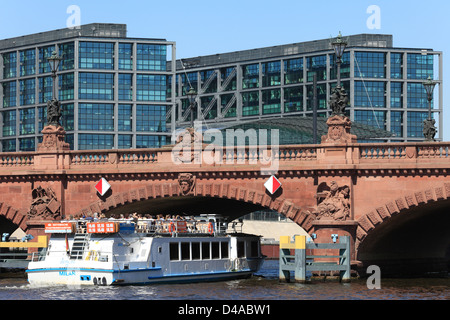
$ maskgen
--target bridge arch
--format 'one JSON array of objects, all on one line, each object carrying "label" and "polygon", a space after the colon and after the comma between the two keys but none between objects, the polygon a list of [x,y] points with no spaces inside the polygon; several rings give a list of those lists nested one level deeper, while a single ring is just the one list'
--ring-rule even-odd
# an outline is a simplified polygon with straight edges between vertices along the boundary
[{"label": "bridge arch", "polygon": [[25,232],[28,228],[27,222],[28,218],[27,216],[27,212],[23,210],[17,209],[5,202],[0,202],[0,215],[15,225],[19,226]]},{"label": "bridge arch", "polygon": [[395,273],[401,270],[401,274],[411,273],[434,272],[428,268],[432,265],[435,270],[444,270],[448,268],[450,260],[450,235],[448,231],[450,224],[450,183],[443,183],[442,185],[413,192],[377,207],[359,218],[356,237],[357,260],[361,261],[366,265],[374,264],[383,265],[386,271]]},{"label": "bridge arch", "polygon": [[[150,184],[144,187],[139,188],[120,193],[111,194],[107,198],[93,202],[87,207],[78,212],[75,216],[76,217],[96,212],[101,213],[113,213],[132,212],[142,204],[158,201],[167,201],[169,198],[184,204],[188,201],[197,201],[196,205],[197,207],[199,199],[203,199],[206,203],[212,203],[204,199],[210,199],[216,201],[226,200],[228,205],[233,202],[240,205],[246,204],[248,210],[255,211],[259,208],[264,208],[276,211],[286,216],[306,230],[311,230],[311,214],[297,205],[291,200],[276,194],[272,196],[267,192],[245,187],[233,186],[229,183],[217,182],[196,183],[194,191],[186,195],[182,194],[178,183],[166,183]],[[233,219],[233,214],[229,216]]]}]

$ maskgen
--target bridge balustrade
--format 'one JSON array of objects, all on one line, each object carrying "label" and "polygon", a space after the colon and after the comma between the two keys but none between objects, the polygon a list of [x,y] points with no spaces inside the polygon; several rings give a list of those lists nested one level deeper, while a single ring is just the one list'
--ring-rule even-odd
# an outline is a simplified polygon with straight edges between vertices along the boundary
[{"label": "bridge balustrade", "polygon": [[[311,164],[324,162],[326,164],[328,155],[340,148],[341,152],[338,156],[346,163],[356,164],[377,163],[381,161],[396,162],[407,160],[428,163],[450,158],[450,142],[420,142],[416,143],[364,143],[341,145],[283,145],[272,149],[268,146],[251,146],[217,147],[212,150],[204,149],[201,156],[214,156],[214,159],[221,159],[221,166],[240,164],[266,164],[270,161],[275,160],[288,165],[300,161],[306,161]],[[4,153],[0,154],[0,168],[18,168],[25,168],[29,170],[38,169],[68,169],[82,167],[110,167],[117,168],[129,166],[168,165],[173,165],[173,159],[172,148],[162,148],[118,150],[63,151],[54,153],[44,152],[26,152]],[[328,162],[335,162],[336,157],[335,153]],[[55,159],[52,163],[47,159],[52,155]],[[200,163],[204,166],[205,162]]]}]

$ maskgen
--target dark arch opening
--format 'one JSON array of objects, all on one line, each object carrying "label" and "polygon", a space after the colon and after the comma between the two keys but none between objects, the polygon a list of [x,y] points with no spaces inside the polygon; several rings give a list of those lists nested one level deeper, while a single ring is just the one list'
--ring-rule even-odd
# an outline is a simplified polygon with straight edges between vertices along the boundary
[{"label": "dark arch opening", "polygon": [[133,213],[154,215],[158,214],[183,215],[217,214],[228,217],[228,220],[233,220],[252,212],[264,209],[265,207],[242,201],[223,198],[194,196],[176,196],[174,197],[154,198],[125,204],[116,208],[111,209],[104,213],[108,216]]},{"label": "dark arch opening", "polygon": [[365,268],[370,265],[378,265],[385,276],[402,276],[445,275],[449,272],[450,250],[450,200],[445,200],[430,203],[404,211],[388,219],[371,231],[358,248],[358,260],[363,262]]},{"label": "dark arch opening", "polygon": [[18,227],[18,226],[4,216],[0,216],[0,238],[4,233],[8,233],[11,235]]}]

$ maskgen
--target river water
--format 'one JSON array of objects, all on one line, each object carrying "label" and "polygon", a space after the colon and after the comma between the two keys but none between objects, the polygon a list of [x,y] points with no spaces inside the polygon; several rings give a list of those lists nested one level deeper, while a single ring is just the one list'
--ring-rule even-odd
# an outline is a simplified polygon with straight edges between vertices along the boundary
[{"label": "river water", "polygon": [[345,284],[337,281],[329,281],[315,280],[308,284],[282,283],[278,282],[278,260],[267,260],[258,274],[250,279],[205,283],[135,286],[112,287],[90,286],[86,287],[70,286],[57,286],[33,287],[27,283],[26,276],[5,278],[0,279],[0,300],[142,300],[281,300],[450,300],[450,278],[396,279],[381,279],[381,289],[369,289],[365,279],[357,279]]}]

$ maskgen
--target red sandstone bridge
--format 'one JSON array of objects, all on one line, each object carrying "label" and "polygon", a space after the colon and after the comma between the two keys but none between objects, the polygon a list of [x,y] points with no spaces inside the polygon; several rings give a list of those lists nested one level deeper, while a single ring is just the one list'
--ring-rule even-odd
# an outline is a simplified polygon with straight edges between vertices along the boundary
[{"label": "red sandstone bridge", "polygon": [[[400,266],[405,270],[412,265],[415,271],[447,271],[450,241],[450,143],[439,142],[362,144],[348,142],[324,143],[317,145],[303,145],[281,146],[270,155],[278,161],[277,177],[283,186],[272,196],[263,186],[269,176],[261,174],[261,152],[252,153],[249,147],[236,147],[226,150],[216,149],[214,155],[223,159],[222,163],[204,163],[174,164],[172,148],[118,150],[69,151],[57,133],[53,138],[59,137],[57,143],[45,138],[37,152],[0,153],[0,215],[21,228],[27,232],[36,235],[42,232],[43,221],[80,216],[97,212],[106,214],[136,212],[144,214],[171,213],[221,213],[233,219],[250,212],[267,208],[287,216],[309,233],[316,233],[319,239],[329,242],[331,234],[350,235],[352,239],[352,259],[365,265],[374,264],[386,266],[384,270]],[[105,178],[112,187],[103,197],[93,188],[101,178]]]}]

